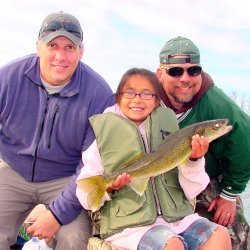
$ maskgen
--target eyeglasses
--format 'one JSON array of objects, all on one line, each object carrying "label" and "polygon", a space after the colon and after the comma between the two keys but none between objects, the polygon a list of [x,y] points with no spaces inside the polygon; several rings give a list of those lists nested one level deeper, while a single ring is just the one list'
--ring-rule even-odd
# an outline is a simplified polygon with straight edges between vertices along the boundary
[{"label": "eyeglasses", "polygon": [[147,92],[137,93],[131,91],[127,91],[125,92],[121,92],[120,95],[121,95],[125,98],[128,99],[132,99],[136,97],[137,95],[140,96],[141,99],[144,100],[149,100],[153,98],[154,96],[157,97],[157,95],[152,93]]},{"label": "eyeglasses", "polygon": [[49,33],[61,30],[64,30],[68,32],[73,34],[78,37],[82,40],[83,38],[83,33],[81,27],[74,22],[72,22],[68,20],[61,19],[57,19],[48,23],[44,23],[40,30],[39,34],[39,38],[41,38]]},{"label": "eyeglasses", "polygon": [[186,70],[189,75],[190,76],[196,76],[200,75],[202,71],[202,67],[197,65],[196,66],[186,67],[166,67],[163,65],[160,66],[161,69],[165,69],[167,74],[173,77],[179,77],[183,75]]}]

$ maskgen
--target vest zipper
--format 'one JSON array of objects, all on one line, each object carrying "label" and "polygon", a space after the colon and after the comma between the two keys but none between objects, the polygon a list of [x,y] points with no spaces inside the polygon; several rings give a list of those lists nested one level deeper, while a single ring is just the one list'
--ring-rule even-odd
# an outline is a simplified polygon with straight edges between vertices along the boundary
[{"label": "vest zipper", "polygon": [[151,177],[150,181],[151,179],[151,182],[153,191],[156,205],[157,213],[159,215],[163,214],[161,213],[161,209],[159,200],[156,188],[155,178],[153,177]]},{"label": "vest zipper", "polygon": [[50,97],[51,96],[47,95],[46,103],[43,115],[41,124],[40,128],[40,132],[36,146],[34,154],[34,158],[32,162],[32,173],[31,180],[33,183],[34,179],[35,169],[37,159],[39,143],[41,138],[44,127],[46,114],[47,114],[48,106],[49,101]]},{"label": "vest zipper", "polygon": [[[174,205],[175,205],[176,211],[180,212],[179,211],[181,210],[179,210],[174,198],[171,194],[171,191],[170,193],[166,184],[165,185],[165,180],[164,180],[162,175],[160,175],[161,181],[163,185],[168,193],[172,200]],[[184,209],[182,208],[181,208],[182,210]]]},{"label": "vest zipper", "polygon": [[[155,203],[158,216],[159,215],[160,215],[162,214],[161,209],[161,208],[157,192],[155,180],[155,177],[151,177],[150,180],[150,182],[152,187]],[[147,126],[145,126],[146,132],[148,143],[148,147],[149,147],[148,151],[151,151],[152,150],[151,139],[151,132],[149,128],[150,125],[149,124],[150,121],[149,120]]]},{"label": "vest zipper", "polygon": [[56,117],[57,113],[59,112],[60,106],[58,105],[56,105],[54,113],[52,119],[52,123],[49,135],[49,139],[48,148],[50,148],[51,144],[51,138],[53,130]]}]

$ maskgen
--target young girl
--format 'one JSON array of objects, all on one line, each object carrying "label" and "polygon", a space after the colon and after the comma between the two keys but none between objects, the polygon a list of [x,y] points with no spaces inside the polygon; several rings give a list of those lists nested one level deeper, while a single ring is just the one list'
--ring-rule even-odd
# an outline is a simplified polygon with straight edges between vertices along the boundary
[{"label": "young girl", "polygon": [[[192,138],[192,154],[185,167],[179,167],[151,179],[144,194],[140,196],[133,191],[128,185],[131,180],[130,176],[125,173],[119,176],[107,190],[102,205],[96,213],[92,214],[96,227],[100,226],[98,230],[101,238],[115,247],[134,250],[153,249],[223,249],[227,250],[231,249],[229,235],[225,228],[207,220],[194,213],[193,207],[189,201],[194,198],[207,186],[209,179],[204,169],[204,156],[208,148],[208,140],[197,135]],[[95,116],[90,120],[97,139],[92,144],[82,155],[84,165],[78,179],[109,173],[126,163],[132,160],[134,156],[140,153],[153,151],[167,134],[178,130],[175,114],[170,110],[159,107],[160,99],[160,92],[158,80],[154,73],[145,69],[134,68],[127,71],[122,78],[116,93],[116,104],[108,109],[102,114]],[[87,194],[77,187],[77,195],[84,209],[90,210],[87,200]]]}]

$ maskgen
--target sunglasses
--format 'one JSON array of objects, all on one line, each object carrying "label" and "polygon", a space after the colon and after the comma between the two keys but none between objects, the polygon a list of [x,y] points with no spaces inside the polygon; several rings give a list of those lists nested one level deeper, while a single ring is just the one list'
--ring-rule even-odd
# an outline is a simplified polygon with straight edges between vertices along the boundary
[{"label": "sunglasses", "polygon": [[74,23],[70,21],[61,19],[60,19],[47,23],[43,24],[43,25],[40,30],[39,34],[39,38],[41,38],[46,35],[52,32],[58,31],[60,30],[64,30],[68,32],[73,34],[78,37],[82,40],[83,38],[83,33],[81,27],[74,22]]},{"label": "sunglasses", "polygon": [[202,67],[197,65],[196,66],[184,67],[168,67],[161,65],[163,66],[160,66],[161,69],[165,69],[166,73],[172,77],[179,77],[183,75],[186,70],[188,74],[190,75],[188,76],[196,76],[200,75],[202,71]]}]

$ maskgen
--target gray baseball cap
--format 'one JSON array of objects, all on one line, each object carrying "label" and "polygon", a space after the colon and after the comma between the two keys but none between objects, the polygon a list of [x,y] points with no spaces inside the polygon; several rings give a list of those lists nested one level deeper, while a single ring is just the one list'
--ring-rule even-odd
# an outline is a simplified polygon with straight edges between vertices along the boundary
[{"label": "gray baseball cap", "polygon": [[52,13],[47,16],[43,21],[40,29],[38,38],[43,42],[46,43],[50,42],[52,40],[57,37],[62,36],[66,37],[71,40],[74,44],[79,45],[82,43],[83,38],[83,34],[81,26],[78,20],[73,16],[62,11],[61,11],[57,13]]},{"label": "gray baseball cap", "polygon": [[[185,63],[190,63],[199,64],[200,62],[200,53],[198,47],[190,40],[184,37],[179,36],[177,37],[172,39],[166,42],[166,43],[160,52],[160,56],[159,54],[161,64],[166,64]],[[174,58],[172,57],[177,56],[180,55],[187,55],[190,57],[186,58]]]}]

